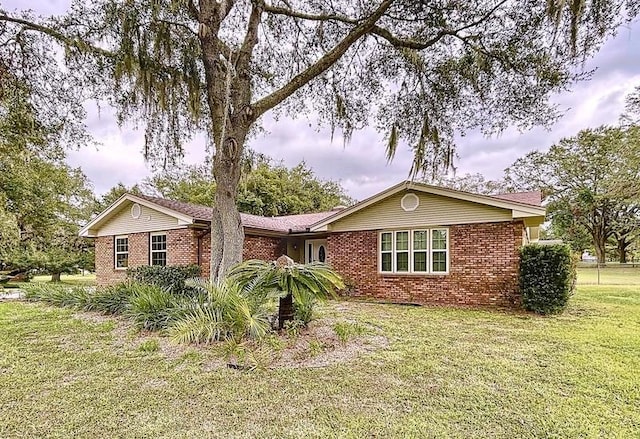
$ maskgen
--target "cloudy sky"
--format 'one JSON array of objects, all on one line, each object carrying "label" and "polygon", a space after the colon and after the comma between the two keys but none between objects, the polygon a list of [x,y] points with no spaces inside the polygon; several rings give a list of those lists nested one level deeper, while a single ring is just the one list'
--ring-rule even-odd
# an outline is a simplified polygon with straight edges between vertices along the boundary
[{"label": "cloudy sky", "polygon": [[[583,128],[615,123],[623,109],[625,95],[640,83],[640,21],[621,29],[615,38],[608,41],[597,55],[586,63],[586,69],[597,69],[591,80],[575,85],[570,92],[552,97],[566,113],[550,130],[538,128],[523,133],[509,129],[498,137],[485,138],[481,135],[468,135],[458,142],[458,174],[479,172],[489,178],[496,178],[517,158],[534,149],[544,150],[563,137],[571,136]],[[292,167],[303,160],[323,179],[339,180],[351,196],[357,199],[363,199],[406,178],[410,167],[411,155],[407,148],[399,150],[395,160],[389,165],[386,160],[383,135],[370,128],[354,133],[351,142],[345,146],[338,136],[331,143],[329,130],[317,130],[314,120],[280,118],[277,122],[267,116],[263,124],[265,131],[250,142],[250,147]],[[152,173],[142,158],[143,133],[126,126],[119,128],[109,112],[98,113],[91,108],[87,124],[94,137],[103,145],[98,149],[86,148],[68,153],[68,162],[74,166],[80,166],[93,183],[97,193],[103,193],[120,181],[131,186]],[[0,0],[0,5],[8,10],[29,7],[43,14],[64,12],[69,0]],[[204,143],[201,139],[188,145],[185,163],[200,162],[204,157]]]}]

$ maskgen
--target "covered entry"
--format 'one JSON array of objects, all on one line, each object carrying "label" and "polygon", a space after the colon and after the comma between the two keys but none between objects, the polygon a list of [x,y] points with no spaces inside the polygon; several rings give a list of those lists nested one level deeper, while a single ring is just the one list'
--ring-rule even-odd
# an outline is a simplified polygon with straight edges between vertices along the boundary
[{"label": "covered entry", "polygon": [[305,242],[305,263],[316,262],[326,262],[327,256],[327,239],[306,239]]}]

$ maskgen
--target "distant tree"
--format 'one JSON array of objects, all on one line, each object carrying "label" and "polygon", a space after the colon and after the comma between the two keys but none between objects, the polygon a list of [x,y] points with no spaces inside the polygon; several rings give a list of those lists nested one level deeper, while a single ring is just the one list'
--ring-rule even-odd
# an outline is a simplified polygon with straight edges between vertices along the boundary
[{"label": "distant tree", "polygon": [[145,179],[142,183],[143,191],[149,194],[174,200],[209,206],[213,205],[215,198],[215,183],[211,177],[211,167],[207,164],[201,165],[190,165],[156,173],[152,176]]},{"label": "distant tree", "polygon": [[466,0],[436,3],[411,0],[344,1],[180,0],[161,2],[154,0],[101,0],[86,2],[77,0],[66,15],[45,19],[26,14],[11,15],[0,11],[1,34],[11,45],[0,43],[0,59],[10,59],[9,68],[20,71],[29,80],[50,84],[52,79],[21,68],[21,59],[28,55],[31,65],[46,60],[56,64],[54,41],[64,48],[65,73],[94,94],[101,94],[119,108],[119,120],[140,120],[147,125],[145,156],[167,165],[183,154],[182,144],[197,132],[205,130],[214,149],[213,170],[216,186],[212,225],[211,279],[216,280],[241,259],[243,237],[236,200],[240,189],[241,160],[247,139],[263,115],[273,109],[295,115],[311,110],[334,129],[341,129],[347,140],[354,130],[367,124],[376,108],[379,128],[388,134],[388,157],[393,157],[401,139],[410,144],[414,153],[412,172],[448,168],[454,153],[453,133],[481,127],[485,133],[494,133],[514,124],[521,127],[548,123],[559,116],[547,98],[585,76],[579,71],[582,63],[618,25],[639,12],[633,0],[596,1],[530,0],[511,2],[503,0]]},{"label": "distant tree", "polygon": [[[237,202],[239,211],[259,215],[273,216],[306,213],[329,210],[339,205],[348,205],[354,202],[348,197],[338,182],[320,180],[304,162],[290,169],[281,164],[274,164],[268,157],[258,154],[251,154],[245,160],[240,181]],[[143,181],[143,187],[146,192],[171,199],[204,205],[211,205],[215,197],[215,184],[212,180],[209,167],[205,165],[192,165],[181,170],[159,173]]]},{"label": "distant tree", "polygon": [[622,122],[629,125],[640,125],[640,85],[635,87],[633,91],[627,95],[626,99],[625,112],[621,117]]},{"label": "distant tree", "polygon": [[459,176],[437,176],[434,178],[426,180],[428,183],[440,186],[468,192],[487,195],[511,192],[509,188],[503,180],[487,180],[481,173],[469,174],[470,173]]},{"label": "distant tree", "polygon": [[[580,131],[576,137],[563,139],[546,153],[535,151],[518,160],[505,171],[507,184],[515,188],[541,190],[548,201],[547,210],[554,232],[571,243],[576,250],[583,250],[585,231],[591,238],[599,263],[605,263],[607,241],[614,236],[622,241],[621,247],[628,247],[627,242],[633,240],[633,233],[640,225],[640,188],[637,183],[640,173],[640,130],[634,127],[619,128],[601,127]],[[620,260],[625,261],[626,250],[620,252]]]},{"label": "distant tree", "polygon": [[20,232],[15,215],[6,211],[6,200],[3,200],[4,194],[0,194],[0,269],[2,269],[4,264],[18,248],[20,241]]},{"label": "distant tree", "polygon": [[103,211],[109,207],[123,195],[127,193],[137,195],[143,193],[138,184],[128,187],[121,182],[110,189],[98,199],[96,201],[94,209],[94,213],[97,214]]},{"label": "distant tree", "polygon": [[[77,234],[80,225],[88,220],[91,215],[93,203],[93,196],[85,177],[79,169],[73,169],[61,163],[50,162],[31,156],[25,158],[6,155],[0,158],[0,197],[5,199],[4,210],[10,216],[17,227],[19,240],[13,247],[13,251],[3,255],[5,264],[22,266],[24,268],[38,268],[48,270],[55,278],[59,278],[59,274],[71,270],[71,266],[77,266],[81,253],[87,245]],[[10,168],[10,172],[3,171]]]},{"label": "distant tree", "polygon": [[271,165],[267,163],[262,163],[241,180],[238,196],[238,206],[240,211],[260,215],[271,216],[306,213],[330,210],[339,205],[348,205],[353,204],[353,200],[345,194],[344,190],[337,181],[325,181],[318,179],[314,173],[305,163],[303,162],[288,170],[284,165]]}]

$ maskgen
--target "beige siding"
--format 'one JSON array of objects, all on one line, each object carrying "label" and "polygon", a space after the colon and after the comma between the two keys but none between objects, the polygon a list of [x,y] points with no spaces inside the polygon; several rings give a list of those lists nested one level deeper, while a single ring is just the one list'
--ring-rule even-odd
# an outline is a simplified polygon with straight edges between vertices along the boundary
[{"label": "beige siding", "polygon": [[417,209],[413,211],[405,211],[401,206],[401,199],[407,192],[403,191],[335,222],[329,226],[331,231],[350,231],[386,229],[419,226],[446,225],[509,221],[512,220],[512,210],[504,209],[461,200],[457,200],[437,195],[413,192],[418,196],[420,201]]},{"label": "beige siding", "polygon": [[97,232],[97,236],[103,236],[125,234],[131,233],[159,231],[180,228],[177,219],[173,217],[141,205],[141,213],[138,219],[133,218],[131,214],[131,207],[133,203],[128,202],[123,204],[122,208],[103,226]]}]

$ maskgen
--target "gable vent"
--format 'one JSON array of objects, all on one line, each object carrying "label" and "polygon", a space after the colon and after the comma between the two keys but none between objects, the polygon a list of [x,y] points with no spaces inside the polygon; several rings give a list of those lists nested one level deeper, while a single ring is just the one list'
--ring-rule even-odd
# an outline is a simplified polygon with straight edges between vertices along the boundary
[{"label": "gable vent", "polygon": [[132,206],[130,211],[131,215],[132,218],[136,219],[140,218],[141,214],[141,207],[138,203],[134,203]]},{"label": "gable vent", "polygon": [[402,197],[401,202],[401,206],[403,210],[408,211],[412,211],[416,210],[419,205],[419,199],[417,195],[413,193],[409,193]]}]

